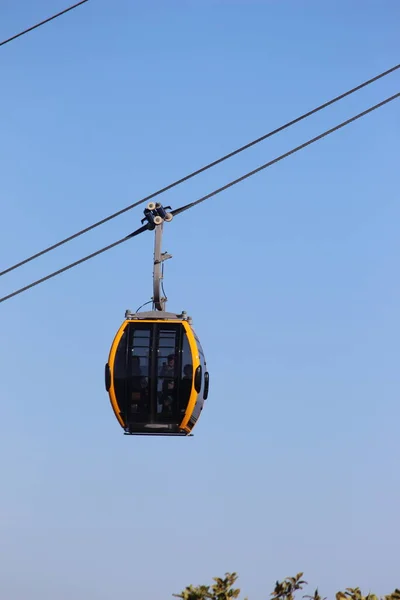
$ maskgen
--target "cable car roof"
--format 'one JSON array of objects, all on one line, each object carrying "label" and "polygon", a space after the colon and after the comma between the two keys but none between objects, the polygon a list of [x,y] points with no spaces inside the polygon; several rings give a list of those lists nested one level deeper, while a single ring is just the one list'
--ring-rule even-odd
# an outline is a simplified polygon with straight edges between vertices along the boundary
[{"label": "cable car roof", "polygon": [[133,313],[128,310],[125,313],[125,318],[129,320],[171,320],[186,321],[190,324],[192,323],[192,319],[184,310],[180,314],[164,311],[146,311]]}]

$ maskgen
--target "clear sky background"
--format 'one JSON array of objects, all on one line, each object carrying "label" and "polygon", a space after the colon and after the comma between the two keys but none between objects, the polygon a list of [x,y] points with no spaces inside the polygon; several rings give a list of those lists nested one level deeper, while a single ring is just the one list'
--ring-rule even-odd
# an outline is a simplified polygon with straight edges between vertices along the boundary
[{"label": "clear sky background", "polygon": [[[125,437],[112,412],[104,386],[104,366],[114,336],[127,308],[134,310],[151,298],[153,235],[145,234],[1,305],[0,534],[0,594],[6,600],[113,600],[117,598],[164,600],[188,584],[210,583],[213,577],[236,569],[243,592],[252,600],[266,599],[276,580],[303,570],[313,589],[331,597],[337,589],[357,585],[384,595],[400,584],[399,357],[399,162],[400,104],[396,101],[175,219],[165,227],[164,249],[174,255],[166,265],[167,309],[189,311],[203,345],[210,371],[210,395],[192,438],[174,439]],[[400,62],[399,0],[151,1],[144,2],[93,0],[73,12],[1,48],[0,263],[2,269],[125,206]],[[162,200],[175,207],[193,200],[399,91],[400,73],[395,74],[166,194]],[[0,280],[1,296],[128,234],[140,225],[142,206]],[[69,5],[63,0],[4,0],[0,7],[1,40]]]}]

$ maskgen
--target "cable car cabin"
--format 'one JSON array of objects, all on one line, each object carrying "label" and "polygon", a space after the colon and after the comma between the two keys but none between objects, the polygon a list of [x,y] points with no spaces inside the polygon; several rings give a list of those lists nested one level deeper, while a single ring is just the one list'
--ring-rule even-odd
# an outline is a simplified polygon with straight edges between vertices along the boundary
[{"label": "cable car cabin", "polygon": [[161,311],[152,311],[139,313],[126,313],[126,319],[115,336],[105,370],[106,386],[115,415],[126,434],[169,435],[188,435],[198,419],[208,394],[209,379],[202,347],[191,325],[191,321],[184,312],[180,315]]}]

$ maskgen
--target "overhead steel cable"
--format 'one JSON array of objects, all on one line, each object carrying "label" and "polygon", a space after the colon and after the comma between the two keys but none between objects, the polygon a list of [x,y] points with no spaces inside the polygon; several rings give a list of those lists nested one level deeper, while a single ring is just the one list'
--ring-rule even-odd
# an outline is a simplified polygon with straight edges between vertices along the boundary
[{"label": "overhead steel cable", "polygon": [[104,218],[68,237],[40,251],[4,270],[0,274],[2,276],[53,250],[115,218],[145,202],[150,200],[219,164],[276,134],[292,126],[318,112],[395,71],[400,68],[400,63],[385,71],[311,110],[275,129],[204,166],[183,177],[147,196]]},{"label": "overhead steel cable", "polygon": [[[202,197],[197,200],[172,211],[172,215],[177,215],[216,195],[229,188],[280,161],[353,122],[396,99],[400,97],[400,92],[392,96],[371,107],[328,130],[300,145],[238,178]],[[148,225],[144,225],[137,230],[121,239],[89,255],[18,290],[0,299],[0,303],[17,295],[37,285],[102,253],[142,233],[148,229]]]},{"label": "overhead steel cable", "polygon": [[7,296],[0,299],[0,303],[31,288],[72,268],[104,252],[111,249],[136,236],[148,229],[147,225],[140,228],[132,233],[109,245],[103,248],[56,271],[26,286]]},{"label": "overhead steel cable", "polygon": [[174,211],[171,211],[173,215],[177,215],[218,194],[265,169],[321,139],[338,130],[382,106],[394,100],[400,96],[400,92],[373,106],[315,137],[289,151],[251,171],[206,195],[197,200],[179,208]]},{"label": "overhead steel cable", "polygon": [[61,16],[83,4],[89,1],[87,0],[81,0],[81,1],[46,19],[40,22],[17,34],[16,34],[9,38],[0,42],[0,47],[16,39],[49,22]]}]

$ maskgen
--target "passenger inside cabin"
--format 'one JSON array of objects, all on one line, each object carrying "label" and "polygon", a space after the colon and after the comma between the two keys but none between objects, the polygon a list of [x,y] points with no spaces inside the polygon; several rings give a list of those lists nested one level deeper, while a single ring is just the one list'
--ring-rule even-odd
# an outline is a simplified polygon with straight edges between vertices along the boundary
[{"label": "passenger inside cabin", "polygon": [[188,380],[186,379],[192,380],[193,376],[193,365],[191,364],[186,364],[183,369],[184,376],[183,377],[184,380]]},{"label": "passenger inside cabin", "polygon": [[185,412],[188,404],[191,393],[192,386],[193,372],[193,368],[192,364],[186,364],[183,369],[183,377],[181,381],[180,390],[180,412],[183,413]]},{"label": "passenger inside cabin", "polygon": [[148,400],[148,381],[146,377],[143,377],[143,369],[140,363],[140,357],[136,356],[132,356],[131,371],[131,410],[136,413],[146,409]]},{"label": "passenger inside cabin", "polygon": [[167,358],[167,363],[163,363],[160,373],[160,377],[174,377],[175,375],[175,356],[174,354],[170,354]]},{"label": "passenger inside cabin", "polygon": [[162,407],[162,413],[172,415],[176,398],[176,393],[175,384],[174,380],[164,379],[162,387],[161,401]]},{"label": "passenger inside cabin", "polygon": [[131,366],[131,372],[132,376],[141,376],[143,370],[140,363],[140,357],[135,355],[133,355],[131,361],[132,359]]}]

